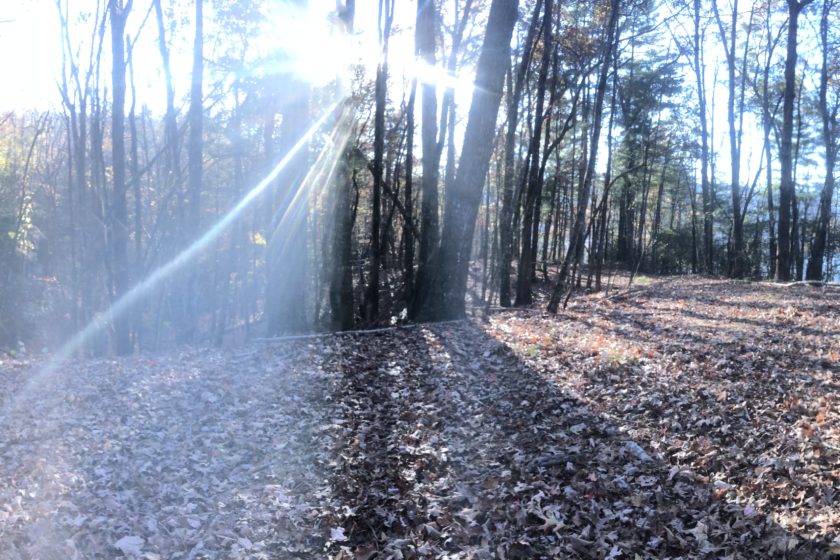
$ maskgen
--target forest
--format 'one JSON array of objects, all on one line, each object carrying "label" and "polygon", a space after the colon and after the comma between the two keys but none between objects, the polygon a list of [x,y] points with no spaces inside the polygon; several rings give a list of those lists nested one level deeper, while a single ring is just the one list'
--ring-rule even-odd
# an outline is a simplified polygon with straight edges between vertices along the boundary
[{"label": "forest", "polygon": [[157,0],[34,0],[0,8],[0,45],[9,82],[0,95],[0,558],[828,558],[840,556],[840,290],[840,203],[834,194],[840,146],[840,0]]},{"label": "forest", "polygon": [[[504,3],[493,21],[488,1],[385,3],[359,24],[353,1],[338,8],[241,0],[192,5],[187,2],[102,2],[83,8],[63,2],[44,8],[61,34],[50,109],[9,109],[2,116],[2,140],[0,337],[3,347],[54,348],[94,320],[102,324],[83,350],[90,354],[155,350],[173,341],[217,343],[268,335],[348,329],[463,316],[466,304],[484,308],[531,304],[536,284],[551,285],[548,308],[555,311],[573,289],[602,290],[615,270],[664,275],[698,273],[744,279],[831,280],[838,276],[838,220],[834,186],[838,141],[838,8],[830,1],[819,4],[634,2]],[[107,309],[162,268],[166,273],[131,301],[129,312],[110,317]],[[272,42],[272,24],[284,35]]]}]

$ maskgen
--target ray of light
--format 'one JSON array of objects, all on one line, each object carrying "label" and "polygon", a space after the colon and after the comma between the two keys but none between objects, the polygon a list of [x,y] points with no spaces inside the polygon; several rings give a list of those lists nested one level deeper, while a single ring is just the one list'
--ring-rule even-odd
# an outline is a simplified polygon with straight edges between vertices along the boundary
[{"label": "ray of light", "polygon": [[345,104],[338,116],[327,141],[316,161],[310,168],[306,176],[299,187],[291,194],[290,199],[284,206],[278,209],[278,214],[273,221],[274,225],[272,233],[273,240],[279,238],[280,243],[270,243],[270,250],[276,254],[282,254],[286,249],[285,238],[280,237],[281,232],[289,231],[298,226],[306,213],[306,205],[302,203],[304,193],[314,197],[319,197],[332,180],[343,151],[352,133],[352,123],[354,119],[354,111],[350,104]]},{"label": "ray of light", "polygon": [[340,99],[332,104],[290,149],[271,171],[226,214],[188,247],[172,259],[155,270],[115,302],[99,317],[93,320],[55,352],[24,385],[17,395],[3,404],[4,413],[48,380],[57,370],[62,363],[74,354],[90,339],[113,322],[115,318],[126,312],[143,297],[184,266],[195,258],[224,232],[271,184],[289,164],[297,154],[312,138],[330,118],[341,103]]}]

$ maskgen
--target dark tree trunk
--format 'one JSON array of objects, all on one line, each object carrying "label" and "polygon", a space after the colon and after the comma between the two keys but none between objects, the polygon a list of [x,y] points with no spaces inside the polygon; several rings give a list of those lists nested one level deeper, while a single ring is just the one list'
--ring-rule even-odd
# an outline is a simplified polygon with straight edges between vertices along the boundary
[{"label": "dark tree trunk", "polygon": [[519,105],[528,68],[530,64],[534,40],[538,26],[540,8],[543,0],[538,0],[531,18],[523,49],[522,58],[518,67],[515,80],[511,77],[508,82],[507,101],[508,120],[504,152],[504,172],[501,213],[499,227],[500,234],[499,295],[501,306],[508,307],[511,303],[510,273],[513,256],[513,224],[514,206],[518,206],[514,196],[515,173],[515,150],[519,117]]},{"label": "dark tree trunk", "polygon": [[768,210],[769,256],[769,278],[774,278],[776,274],[777,246],[776,212],[773,195],[772,166],[772,146],[770,138],[776,111],[771,111],[770,86],[770,71],[773,53],[782,34],[778,34],[774,39],[771,29],[769,15],[765,22],[765,27],[767,44],[766,55],[762,69],[763,79],[761,94],[763,132],[764,136],[765,160],[765,172]]},{"label": "dark tree trunk", "polygon": [[379,312],[380,271],[382,264],[382,258],[380,245],[383,178],[384,170],[385,109],[387,98],[387,68],[388,45],[394,5],[393,0],[386,0],[379,5],[385,12],[379,16],[384,26],[381,33],[383,51],[381,61],[377,67],[375,87],[374,142],[374,156],[372,164],[373,186],[372,196],[371,249],[371,261],[365,301],[365,319],[370,325],[378,322]]},{"label": "dark tree trunk", "polygon": [[505,69],[508,63],[511,37],[517,16],[518,0],[492,0],[485,37],[477,65],[476,81],[457,172],[452,187],[452,196],[447,196],[444,226],[434,268],[435,277],[428,292],[422,295],[424,303],[419,316],[423,319],[436,320],[463,317],[465,313],[465,297],[470,255],[478,210],[492,149],[491,139],[494,135],[503,86]]},{"label": "dark tree trunk", "polygon": [[[132,49],[128,50],[128,58],[131,92],[132,100],[129,113],[131,163],[131,180],[134,208],[133,224],[134,236],[134,246],[133,281],[138,282],[142,274],[143,265],[142,244],[143,234],[142,229],[143,205],[139,156],[139,145],[137,127],[136,104],[137,98],[134,75],[134,69]],[[132,321],[135,340],[137,348],[142,348],[141,337],[143,329],[142,311],[139,307],[134,310]]]},{"label": "dark tree trunk", "polygon": [[404,288],[409,308],[414,294],[414,257],[415,241],[411,230],[413,223],[413,185],[414,157],[413,153],[415,130],[415,108],[417,85],[416,78],[412,83],[407,108],[407,134],[404,206],[406,214],[403,234],[404,244],[404,257],[403,261],[404,273]]},{"label": "dark tree trunk", "polygon": [[835,179],[834,175],[838,150],[837,143],[837,119],[836,112],[830,111],[828,105],[828,87],[830,76],[828,69],[830,53],[830,48],[828,33],[828,19],[830,11],[836,4],[833,0],[824,0],[820,22],[820,38],[823,54],[820,75],[819,98],[819,109],[822,127],[822,136],[825,149],[825,181],[821,192],[814,235],[812,242],[807,272],[807,280],[822,280],[828,234],[831,218],[831,209]]},{"label": "dark tree trunk", "polygon": [[781,179],[779,205],[778,238],[778,253],[776,279],[780,281],[788,281],[791,277],[792,262],[791,229],[791,212],[795,194],[795,186],[793,180],[793,154],[792,143],[794,120],[794,109],[796,80],[798,17],[803,8],[812,2],[812,0],[787,0],[789,17],[788,26],[787,51],[785,65],[785,81],[783,109],[783,122],[780,146]]},{"label": "dark tree trunk", "polygon": [[[190,93],[188,154],[188,213],[187,238],[188,242],[194,241],[200,229],[200,202],[202,186],[203,156],[203,0],[195,0],[195,34],[193,48],[193,64]],[[197,336],[198,320],[197,306],[200,300],[196,291],[198,273],[196,264],[190,272],[185,293],[183,294],[186,310],[184,338],[191,341]]]},{"label": "dark tree trunk", "polygon": [[[650,254],[651,272],[656,273],[658,265],[658,242],[660,230],[663,195],[664,194],[666,173],[670,162],[667,156],[661,172],[658,188],[651,233],[651,249]],[[670,149],[669,145],[666,150]]]},{"label": "dark tree trunk", "polygon": [[164,20],[160,0],[154,0],[159,39],[159,48],[162,60],[166,93],[166,111],[164,119],[166,147],[164,162],[167,175],[166,180],[173,185],[177,185],[180,181],[180,150],[174,102],[175,96],[172,81],[169,50],[166,41]]},{"label": "dark tree trunk", "polygon": [[[724,48],[728,74],[728,86],[727,115],[730,147],[731,181],[730,185],[733,221],[732,233],[733,241],[731,246],[729,271],[731,276],[735,278],[742,278],[746,273],[746,259],[743,232],[743,223],[741,211],[740,176],[740,130],[736,125],[736,111],[735,104],[737,87],[736,78],[736,39],[738,23],[738,1],[734,0],[732,7],[731,26],[729,32],[729,40],[727,44],[727,35],[718,11],[717,1],[713,0],[712,5]],[[745,84],[742,80],[741,89],[741,105],[739,114],[743,116],[743,96]],[[747,41],[744,52],[748,51],[752,16],[747,29]],[[743,68],[741,76],[746,76]]]},{"label": "dark tree trunk", "polygon": [[531,303],[532,266],[535,258],[532,241],[534,224],[538,219],[537,211],[538,205],[537,201],[542,185],[542,176],[540,162],[540,148],[542,137],[546,85],[553,51],[552,42],[552,0],[545,2],[542,29],[543,47],[540,69],[538,77],[533,130],[529,145],[529,157],[531,161],[528,175],[522,226],[521,248],[517,271],[517,289],[515,305],[526,305]]},{"label": "dark tree trunk", "polygon": [[698,111],[701,128],[701,186],[704,218],[703,237],[705,272],[709,273],[713,272],[713,222],[714,200],[709,178],[709,171],[710,153],[704,73],[705,67],[702,62],[701,51],[703,43],[700,30],[701,24],[701,17],[700,0],[694,0],[694,16],[693,67],[697,89],[698,99]]},{"label": "dark tree trunk", "polygon": [[[794,188],[792,200],[791,245],[791,250],[796,281],[802,281],[804,277],[804,245],[806,237],[805,232],[807,221],[807,203],[800,214],[800,202]],[[793,165],[793,186],[797,185],[797,175],[800,158],[800,152],[802,145],[803,126],[802,111],[802,93],[805,81],[800,79],[798,93],[796,97],[796,137],[794,142]]]},{"label": "dark tree trunk", "polygon": [[[438,182],[440,152],[437,140],[437,108],[436,83],[423,82],[421,89],[421,135],[422,155],[421,204],[418,283],[418,291],[426,290],[430,275],[432,253],[439,243],[439,215]],[[435,47],[435,27],[436,13],[434,0],[418,0],[417,5],[415,37],[415,51],[425,65],[432,67],[436,64]],[[416,316],[419,310],[415,299],[411,315]]]}]

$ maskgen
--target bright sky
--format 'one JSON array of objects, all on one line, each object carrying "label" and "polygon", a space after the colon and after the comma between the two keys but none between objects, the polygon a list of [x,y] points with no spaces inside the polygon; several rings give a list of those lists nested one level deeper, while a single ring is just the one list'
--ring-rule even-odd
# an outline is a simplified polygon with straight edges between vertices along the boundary
[{"label": "bright sky", "polygon": [[[0,53],[22,53],[22,56],[0,56],[0,73],[11,77],[0,90],[0,111],[60,108],[57,80],[61,71],[61,36],[59,18],[54,0],[28,0],[13,2],[5,0],[0,15]],[[311,2],[309,13],[300,13],[283,1],[267,3],[268,9],[263,15],[263,34],[250,40],[249,54],[278,48],[278,40],[296,62],[294,70],[319,86],[329,82],[340,68],[349,64],[354,56],[365,61],[372,76],[378,53],[376,22],[377,2],[357,2],[355,45],[348,46],[347,41],[329,32],[328,15],[334,8],[334,2]],[[157,44],[157,27],[153,10],[149,15],[135,47],[135,76],[139,100],[155,111],[162,111],[165,105],[161,62]],[[416,8],[414,2],[399,1],[396,5],[394,31],[390,46],[390,64],[392,79],[391,98],[399,101],[402,96],[402,79],[418,72],[414,64],[413,22]],[[188,90],[191,67],[192,27],[192,6],[176,4],[187,24],[168,34],[177,99],[182,99]],[[211,3],[205,1],[205,59],[214,60],[212,34],[226,24],[213,15]],[[462,72],[463,80],[446,79],[440,72],[420,71],[422,75],[457,86],[460,91],[458,101],[465,104],[469,101],[472,68]],[[135,37],[152,3],[136,0],[128,20],[127,33]],[[71,11],[70,31],[73,48],[88,41],[93,27],[92,20],[79,24]],[[103,69],[109,67],[110,38],[106,29]],[[71,3],[72,9],[94,9],[95,3]],[[110,76],[105,71],[103,78],[109,87]],[[88,51],[86,45],[82,50],[84,58]],[[170,2],[163,0],[164,11]]]},{"label": "bright sky", "polygon": [[55,80],[60,70],[60,58],[59,27],[54,3],[50,0],[26,0],[19,2],[5,0],[0,11],[0,51],[3,55],[0,59],[0,74],[6,77],[0,91],[0,112],[24,108],[46,109],[58,99]]}]

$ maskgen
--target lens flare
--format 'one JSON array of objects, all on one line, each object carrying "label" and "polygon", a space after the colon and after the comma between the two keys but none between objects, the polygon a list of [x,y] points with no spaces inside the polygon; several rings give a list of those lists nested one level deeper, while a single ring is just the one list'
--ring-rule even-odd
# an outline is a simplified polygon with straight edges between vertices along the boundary
[{"label": "lens flare", "polygon": [[422,83],[433,85],[439,90],[451,89],[455,91],[460,95],[469,96],[475,87],[472,77],[464,73],[456,75],[450,73],[440,66],[434,66],[422,61],[418,61],[411,70],[413,75]]}]

